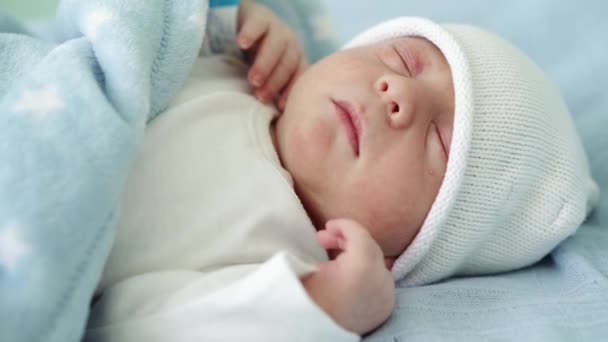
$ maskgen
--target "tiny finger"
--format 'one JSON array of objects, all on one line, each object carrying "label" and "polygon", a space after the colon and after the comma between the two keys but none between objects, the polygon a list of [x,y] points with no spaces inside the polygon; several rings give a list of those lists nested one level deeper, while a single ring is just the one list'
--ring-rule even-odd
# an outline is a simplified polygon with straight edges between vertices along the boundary
[{"label": "tiny finger", "polygon": [[256,55],[254,63],[250,69],[248,77],[251,84],[256,87],[260,87],[264,85],[279,61],[280,58],[283,54],[287,45],[285,41],[280,39],[275,39],[271,33],[265,37]]},{"label": "tiny finger", "polygon": [[269,77],[264,84],[259,90],[265,97],[271,99],[283,89],[284,89],[291,78],[297,71],[298,65],[298,60],[301,56],[299,50],[288,44],[283,55]]},{"label": "tiny finger", "polygon": [[322,230],[317,232],[317,240],[322,247],[327,250],[332,249],[339,249],[339,247],[338,236],[327,230]]},{"label": "tiny finger", "polygon": [[335,219],[327,222],[326,229],[330,231],[339,230],[341,235],[343,236],[344,245],[343,249],[348,250],[357,250],[362,251],[365,253],[371,253],[374,249],[375,243],[366,228],[357,222],[349,219]]},{"label": "tiny finger", "polygon": [[240,49],[246,50],[252,47],[255,43],[261,39],[267,34],[269,27],[269,20],[259,20],[251,19],[244,22],[237,35],[237,44]]}]

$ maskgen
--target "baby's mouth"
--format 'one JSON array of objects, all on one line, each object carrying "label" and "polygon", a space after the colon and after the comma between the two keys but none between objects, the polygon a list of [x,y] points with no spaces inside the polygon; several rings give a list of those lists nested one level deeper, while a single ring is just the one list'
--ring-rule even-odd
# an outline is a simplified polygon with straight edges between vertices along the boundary
[{"label": "baby's mouth", "polygon": [[338,116],[339,121],[343,124],[346,130],[347,137],[352,147],[355,156],[359,156],[360,149],[360,145],[361,127],[359,114],[355,111],[352,105],[346,101],[338,101],[331,99],[336,109],[336,113]]}]

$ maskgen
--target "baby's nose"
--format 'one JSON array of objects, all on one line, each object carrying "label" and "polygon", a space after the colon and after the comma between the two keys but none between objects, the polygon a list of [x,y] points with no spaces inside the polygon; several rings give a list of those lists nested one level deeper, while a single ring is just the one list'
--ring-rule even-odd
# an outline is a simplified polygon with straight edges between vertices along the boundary
[{"label": "baby's nose", "polygon": [[415,100],[408,95],[408,90],[407,79],[397,76],[383,76],[376,82],[375,87],[378,94],[385,109],[387,119],[391,127],[398,129],[403,129],[409,127],[413,121],[414,115],[414,106]]}]

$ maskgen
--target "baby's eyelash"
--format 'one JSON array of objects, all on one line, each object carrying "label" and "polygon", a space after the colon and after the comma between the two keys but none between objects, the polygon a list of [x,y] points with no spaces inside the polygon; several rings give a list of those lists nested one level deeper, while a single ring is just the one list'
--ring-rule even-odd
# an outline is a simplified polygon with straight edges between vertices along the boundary
[{"label": "baby's eyelash", "polygon": [[410,77],[413,77],[413,75],[407,62],[402,53],[401,54],[399,50],[397,47],[393,46],[393,48],[396,54],[398,55],[402,62]]}]

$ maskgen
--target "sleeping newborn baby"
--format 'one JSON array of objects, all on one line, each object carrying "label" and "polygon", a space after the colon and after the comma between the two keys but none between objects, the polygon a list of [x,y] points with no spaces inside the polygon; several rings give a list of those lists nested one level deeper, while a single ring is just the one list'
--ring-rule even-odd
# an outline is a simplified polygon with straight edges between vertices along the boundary
[{"label": "sleeping newborn baby", "polygon": [[[216,341],[242,338],[268,341],[301,340],[355,341],[387,320],[394,306],[394,283],[414,287],[440,281],[452,276],[495,273],[520,268],[536,262],[577,229],[597,200],[597,190],[570,116],[560,96],[541,71],[524,54],[499,37],[474,27],[463,25],[441,25],[422,18],[398,18],[379,25],[357,36],[343,49],[307,68],[292,32],[266,8],[249,1],[240,2],[237,43],[250,57],[251,65],[226,54],[198,58],[190,77],[170,108],[149,124],[140,155],[132,169],[114,245],[98,288],[87,329],[86,341]],[[266,103],[278,96],[278,108]]]}]

